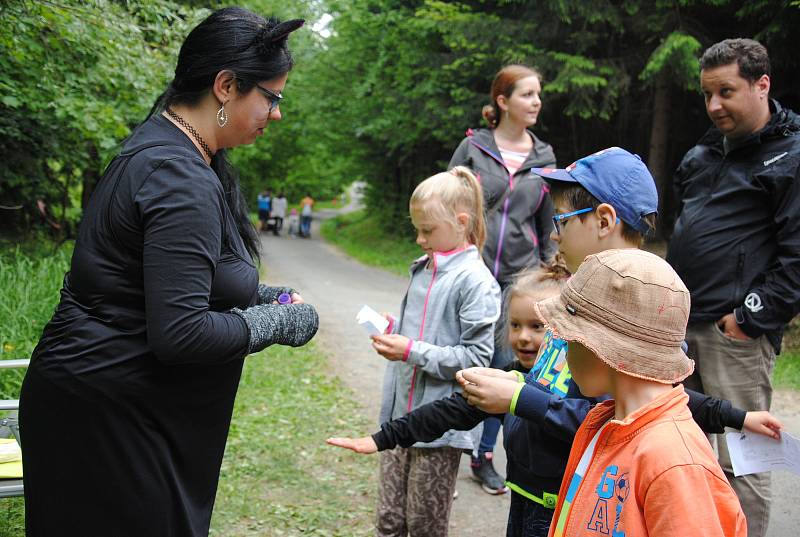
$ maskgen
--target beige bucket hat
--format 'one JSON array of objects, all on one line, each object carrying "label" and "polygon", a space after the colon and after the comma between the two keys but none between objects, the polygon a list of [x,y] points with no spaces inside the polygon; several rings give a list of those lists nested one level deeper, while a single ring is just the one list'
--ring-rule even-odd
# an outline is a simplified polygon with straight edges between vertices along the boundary
[{"label": "beige bucket hat", "polygon": [[692,373],[695,363],[681,350],[690,309],[690,296],[686,286],[668,263],[656,255],[636,249],[606,250],[586,257],[579,269],[564,286],[560,295],[540,302],[534,306],[537,313],[554,332],[555,336],[564,340],[580,342],[613,369],[631,376],[668,384],[679,382]]}]

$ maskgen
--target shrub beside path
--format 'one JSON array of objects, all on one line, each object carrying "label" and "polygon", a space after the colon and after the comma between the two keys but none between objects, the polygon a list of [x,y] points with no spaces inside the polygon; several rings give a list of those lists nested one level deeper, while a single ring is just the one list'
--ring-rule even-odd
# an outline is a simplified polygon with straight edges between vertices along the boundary
[{"label": "shrub beside path", "polygon": [[[262,235],[262,260],[266,281],[271,284],[292,286],[300,290],[306,300],[318,308],[321,324],[316,340],[319,349],[327,352],[332,369],[329,373],[337,376],[351,389],[366,415],[375,424],[375,429],[364,431],[342,431],[331,425],[330,436],[359,436],[376,431],[385,361],[373,351],[366,333],[355,322],[356,311],[365,303],[377,311],[388,311],[396,314],[408,280],[384,271],[360,264],[320,239],[318,219],[334,215],[338,211],[326,210],[315,216],[311,239],[293,239],[285,236]],[[489,535],[504,535],[509,502],[508,495],[497,497],[486,495],[470,477],[469,460],[465,455],[462,459],[457,485],[459,497],[455,500],[451,517],[451,537],[481,537]],[[767,537],[782,537],[795,534],[800,514],[800,477],[782,471],[773,473],[773,503],[770,527]],[[800,394],[790,390],[776,390],[773,402],[773,412],[795,436],[800,436]],[[505,454],[499,441],[495,462],[498,471],[505,469]],[[364,463],[374,465],[377,474],[378,456],[364,456]],[[354,194],[350,205],[341,211],[353,210],[359,204],[358,195]]]}]

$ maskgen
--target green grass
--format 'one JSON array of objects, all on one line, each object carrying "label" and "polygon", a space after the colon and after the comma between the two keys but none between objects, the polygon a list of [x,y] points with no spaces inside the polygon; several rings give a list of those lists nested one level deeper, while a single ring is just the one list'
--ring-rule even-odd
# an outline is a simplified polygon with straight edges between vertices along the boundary
[{"label": "green grass", "polygon": [[279,347],[248,358],[238,394],[222,472],[212,524],[212,536],[286,535],[355,536],[372,534],[376,483],[377,459],[326,446],[324,439],[330,436],[362,434],[372,430],[353,401],[351,394],[336,380],[325,374],[326,364],[314,346],[298,349]]},{"label": "green grass", "polygon": [[[49,320],[59,299],[59,293],[65,273],[68,269],[73,243],[67,243],[55,251],[43,251],[32,253],[31,247],[20,247],[8,248],[0,252],[0,340],[0,359],[29,358],[41,334],[43,327]],[[0,399],[10,399],[17,398],[23,373],[19,370],[8,371],[4,370],[0,375]]]},{"label": "green grass", "polygon": [[774,386],[778,388],[786,388],[800,391],[800,349],[793,348],[784,350],[777,358],[774,371],[773,382]]},{"label": "green grass", "polygon": [[399,275],[407,276],[409,267],[412,261],[423,254],[411,234],[405,239],[383,233],[381,224],[376,216],[370,216],[366,211],[361,210],[324,221],[322,225],[322,234],[325,239],[342,249],[345,253],[366,264],[386,269]]},{"label": "green grass", "polygon": [[[344,201],[342,201],[341,195],[336,197],[335,199],[327,200],[316,200],[313,208],[315,211],[323,209],[336,209],[341,208],[349,204],[351,200],[349,189],[345,193],[345,197]],[[300,210],[298,207],[298,211]]]}]

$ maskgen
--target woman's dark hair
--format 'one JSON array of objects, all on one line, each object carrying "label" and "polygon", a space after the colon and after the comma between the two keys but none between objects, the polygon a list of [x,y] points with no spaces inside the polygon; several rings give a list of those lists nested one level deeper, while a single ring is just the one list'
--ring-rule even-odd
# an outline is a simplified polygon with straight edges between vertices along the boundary
[{"label": "woman's dark hair", "polygon": [[[251,90],[257,82],[277,78],[289,72],[293,66],[293,60],[287,45],[287,35],[304,24],[300,19],[282,22],[275,18],[266,19],[248,10],[236,6],[215,11],[191,31],[181,46],[174,78],[166,89],[157,99],[149,113],[148,118],[174,104],[196,105],[211,89],[219,72],[226,69],[234,74],[239,92],[245,93]],[[221,181],[229,208],[236,220],[237,228],[249,252],[256,260],[259,256],[259,239],[256,231],[249,219],[246,202],[240,190],[236,171],[228,161],[225,149],[219,149],[211,160],[211,166]]]}]

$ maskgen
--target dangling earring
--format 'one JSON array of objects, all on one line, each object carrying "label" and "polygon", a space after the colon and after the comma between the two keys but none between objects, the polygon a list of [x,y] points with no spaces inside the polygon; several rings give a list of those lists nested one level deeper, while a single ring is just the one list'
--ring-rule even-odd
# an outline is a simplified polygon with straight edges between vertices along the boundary
[{"label": "dangling earring", "polygon": [[504,113],[504,119],[507,120],[509,119],[509,114],[508,110],[505,110]]},{"label": "dangling earring", "polygon": [[228,115],[224,108],[224,104],[222,104],[216,115],[216,119],[218,124],[220,128],[222,128],[227,125],[228,121]]}]

